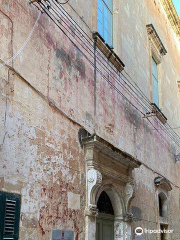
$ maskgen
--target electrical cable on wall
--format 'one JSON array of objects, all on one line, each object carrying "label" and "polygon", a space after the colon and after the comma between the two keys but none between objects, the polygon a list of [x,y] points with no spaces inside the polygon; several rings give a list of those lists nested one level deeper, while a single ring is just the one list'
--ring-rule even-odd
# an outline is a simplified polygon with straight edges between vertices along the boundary
[{"label": "electrical cable on wall", "polygon": [[[83,37],[91,46],[91,48],[93,43],[94,43],[92,40],[83,29],[81,29],[79,25],[77,23],[67,12],[63,7],[59,5],[59,6],[56,4],[62,4],[57,0],[50,0],[52,1],[47,0],[45,5],[43,6],[46,7],[50,12],[51,8],[52,10],[60,19],[63,23],[65,23],[64,19],[59,16],[62,14],[69,19],[72,24],[76,25],[76,27],[79,26],[76,29],[81,37]],[[134,92],[132,88],[133,88],[137,91],[136,94],[137,95],[138,94],[139,96],[136,96],[136,101],[138,101],[141,106],[147,111],[151,106],[151,102],[147,98],[139,87],[135,82],[129,82],[132,80],[126,71],[124,69],[124,74],[122,72],[120,79],[123,80],[125,83],[126,84],[132,85],[132,87],[128,86]],[[172,128],[167,122],[167,126],[170,126],[165,128],[163,125],[161,129],[154,128],[154,130],[159,130],[165,131],[170,130],[173,137],[179,137],[174,131],[173,133],[173,129],[178,129],[178,127],[176,128]],[[104,56],[101,51],[97,50],[100,57],[104,59],[106,61],[105,57]],[[141,100],[146,107],[144,108],[141,104],[137,97],[141,98]],[[86,43],[83,44],[89,49],[92,54],[92,50],[88,47]],[[57,9],[54,8],[52,6],[51,1],[57,8]],[[85,23],[89,30],[92,32],[89,26]],[[127,92],[127,88],[125,86],[121,86],[126,90]],[[60,12],[57,11],[58,8],[60,11],[60,6],[62,11]],[[105,68],[107,67],[101,62]],[[77,36],[77,35],[75,32],[74,34]],[[84,48],[85,50],[84,46],[80,45]],[[82,18],[78,15],[81,19],[83,19]],[[157,123],[157,120],[154,121]],[[41,4],[43,4],[42,1]],[[98,54],[97,57],[100,60],[98,57]],[[104,69],[105,71],[107,70],[105,69]],[[115,70],[113,69],[112,69],[113,71]],[[112,71],[109,72],[112,73]],[[115,72],[114,72],[114,73],[118,74]],[[126,73],[127,76],[125,76]],[[126,80],[128,81],[125,82],[125,81]],[[126,78],[124,79],[121,78]]]},{"label": "electrical cable on wall", "polygon": [[[79,39],[76,39],[77,43],[77,44],[74,41],[74,35],[72,40],[68,34],[70,34],[72,37],[72,33],[64,25],[64,24],[67,25],[66,21],[61,17],[63,13],[64,15],[69,19],[71,18],[67,12],[65,11],[63,7],[59,5],[59,8],[56,0],[52,0],[50,5],[47,4],[48,0],[45,5],[41,0],[39,4],[42,8],[44,11],[50,18],[60,29],[69,39],[72,43],[79,50],[88,61],[91,65],[95,67],[93,63],[93,60],[90,60],[87,56],[77,45],[78,43],[93,59],[93,53],[91,48],[93,43],[92,39],[88,36],[72,18],[73,22],[74,23],[70,22],[74,25],[76,24],[76,29],[80,36],[78,36],[75,32],[73,33]],[[128,81],[127,77],[125,77],[121,72],[121,76],[120,78],[124,81],[125,85],[122,85],[122,82],[116,78],[112,75],[111,76],[115,81],[123,87],[130,96],[134,98],[134,100],[138,101],[138,103],[147,113],[147,110],[151,107],[150,104],[151,103],[146,97],[142,91],[139,88],[137,84],[135,84],[135,86],[129,82]],[[142,114],[145,114],[133,104],[131,100],[127,99],[127,97],[103,74],[101,70],[96,67],[97,73],[98,71],[101,75],[111,86],[113,88],[126,100],[137,110]],[[180,148],[180,142],[176,138],[180,139],[180,138],[172,129],[171,127],[169,131],[168,130],[165,126],[161,125],[163,129],[160,129],[167,132],[165,132]],[[99,57],[97,57],[104,71],[107,72],[106,66],[104,65]],[[167,139],[161,134],[157,128],[155,128],[164,139],[165,140]],[[81,40],[86,40],[90,45],[90,47],[88,47],[87,43]],[[161,124],[155,118],[154,120],[155,122]],[[53,4],[57,7],[56,8],[53,8],[52,4]],[[127,85],[131,89],[127,90]],[[104,59],[101,52],[100,54],[103,59]],[[61,11],[59,13],[57,9],[57,8]],[[114,71],[113,67],[111,70]],[[60,10],[60,7],[61,7],[62,10]],[[66,13],[64,14],[64,10]],[[61,21],[58,20],[60,19]]]},{"label": "electrical cable on wall", "polygon": [[[80,44],[82,48],[88,52],[92,58],[93,60],[94,56],[94,53],[92,49],[93,45],[93,41],[91,40],[92,43],[91,48],[86,45],[88,44],[84,43],[83,42],[83,46],[78,40],[83,41],[78,38],[79,39],[76,39],[79,44]],[[103,70],[111,77],[115,77],[113,75],[114,73],[117,74],[114,69],[110,69],[113,70],[113,72],[111,71],[108,72],[107,70],[107,66],[101,61],[98,55],[97,54],[97,58],[103,66]],[[43,5],[45,4],[41,3],[42,5],[41,4],[42,9],[44,7],[48,9],[50,12],[51,8],[53,12],[57,15],[57,10],[53,9],[51,4],[49,5]],[[127,87],[126,86],[122,84],[122,82],[116,79],[114,80],[118,83],[117,84],[122,86],[125,90],[126,91],[127,91]],[[148,111],[148,108],[144,108],[144,106],[139,102],[142,107],[146,111]],[[66,24],[66,23],[61,17],[60,19],[62,22],[62,24]],[[71,34],[67,28],[62,25],[62,27],[64,27],[66,31],[70,33]],[[132,91],[132,87],[126,82],[125,83],[130,86],[128,86]],[[134,94],[134,100],[135,98],[137,102],[137,93],[136,96]],[[108,59],[104,59],[104,56],[100,56],[106,61]],[[48,14],[46,10],[44,8],[45,13]],[[78,37],[76,33],[73,34]],[[118,78],[120,77],[122,79],[118,74]],[[81,37],[84,37],[82,34]],[[97,49],[98,53],[100,52]],[[48,4],[46,3],[50,1],[48,1],[45,3]],[[54,1],[51,2],[54,3]],[[57,18],[56,20],[58,21]],[[81,51],[80,48],[79,50]],[[108,73],[110,72],[111,74]],[[50,18],[50,15],[49,16]]]},{"label": "electrical cable on wall", "polygon": [[14,53],[14,56],[10,58],[10,59],[5,62],[1,64],[0,63],[0,68],[6,65],[10,65],[8,64],[13,61],[13,60],[19,56],[19,55],[24,49],[30,40],[38,23],[39,20],[42,13],[41,11],[40,11],[37,18],[35,23],[33,27],[30,32],[29,36],[28,37],[22,46],[16,53],[15,55]]},{"label": "electrical cable on wall", "polygon": [[57,0],[56,0],[59,4],[64,5],[62,4],[66,4],[71,0],[67,0],[66,2],[60,2]]},{"label": "electrical cable on wall", "polygon": [[[124,73],[121,72],[121,79],[122,81],[122,77],[126,79],[124,80],[128,80],[124,83],[132,85],[132,87],[138,92],[135,94],[139,93],[140,95],[141,101],[145,102],[142,100],[144,99],[145,101],[146,102],[150,104],[150,106],[147,108],[151,107],[151,102],[149,100],[144,94],[137,84],[136,82],[132,82],[132,80],[128,73],[127,73],[125,69],[124,68]],[[60,8],[61,7],[61,14],[62,14],[68,18],[72,24],[77,24],[76,25],[80,30],[79,32],[82,31],[84,35],[83,34],[83,38],[85,34],[85,39],[89,42],[87,43],[93,42],[92,40],[83,29],[81,29],[81,28],[67,12],[61,5],[60,7],[59,5],[59,10]],[[160,130],[166,131],[167,130],[171,131],[171,134],[179,138],[179,136],[173,130],[173,129],[177,129],[180,127],[175,128],[173,128],[167,123],[166,123],[167,127],[162,126],[162,128]],[[103,54],[101,51],[98,52],[99,54],[99,56],[100,54],[103,59],[104,59],[104,55]],[[91,32],[93,35],[93,33],[88,25],[83,21]],[[81,18],[81,16],[73,9],[80,18]],[[56,1],[57,2],[56,0],[51,0],[52,2]],[[55,7],[58,7],[56,3],[53,3],[57,6]],[[156,123],[158,122],[155,119]],[[157,130],[155,127],[154,130]],[[147,104],[144,105],[148,106]],[[66,14],[63,13],[65,12]],[[125,75],[126,73],[126,77]],[[72,22],[73,20],[73,23]],[[81,36],[81,33],[80,34]]]},{"label": "electrical cable on wall", "polygon": [[[127,92],[125,97],[124,92],[120,91],[118,87],[113,84],[100,69],[107,73],[107,67],[106,65],[108,61],[100,50],[97,50],[98,52],[97,56],[98,64],[100,64],[101,69],[94,65],[93,58],[94,60],[93,46],[94,42],[80,26],[72,18],[67,12],[59,3],[57,0],[49,0],[44,2],[42,1],[38,1],[38,4],[48,16],[71,42],[82,54],[88,61],[96,70],[109,85],[124,99],[133,107],[139,112],[144,115],[148,112],[148,109],[151,109],[151,103],[136,83],[132,84],[132,80],[126,72],[122,72],[118,75],[114,68],[112,66],[110,71],[111,75],[108,72],[108,76],[119,85]],[[154,123],[160,125],[160,130],[151,123],[152,125],[166,142],[167,142],[166,136],[169,136],[178,147],[180,147],[180,138],[178,134],[173,131],[172,127],[168,124],[164,125],[154,117]],[[70,21],[76,30],[77,31],[70,31],[67,24],[67,19]],[[132,101],[132,96],[140,108],[134,105]],[[102,63],[102,59],[103,59],[106,64]],[[160,131],[161,130],[165,133],[161,133]],[[65,17],[61,18],[63,14]],[[74,39],[76,39],[76,44],[74,40]],[[92,60],[90,59],[92,56]]]},{"label": "electrical cable on wall", "polygon": [[[84,53],[77,45],[74,41],[74,37],[73,36],[73,40],[67,35],[66,31],[72,35],[66,27],[62,25],[63,21],[65,23],[62,18],[59,17],[62,15],[58,16],[57,10],[56,9],[52,9],[52,5],[50,5],[48,6],[43,4],[43,2],[40,2],[40,6],[44,9],[45,12],[61,30],[69,39],[81,52],[85,58],[89,61],[89,59]],[[175,132],[168,133],[166,132],[169,136],[174,142],[179,145],[179,144],[175,138],[176,137],[180,138],[179,137]],[[59,24],[58,26],[59,22],[57,18],[53,19],[52,16],[53,16],[52,12],[53,12],[57,15],[56,16],[60,18],[62,20],[60,26]],[[88,45],[84,42],[83,41],[83,45],[78,42],[83,49],[87,51],[87,50],[84,46]],[[116,89],[117,92],[117,88],[108,80],[108,82],[111,86],[112,87]],[[143,93],[140,97],[142,101],[143,96],[146,102],[148,102],[148,100],[142,95],[144,95]],[[55,0],[52,0],[51,3],[54,3],[56,6],[57,8],[57,4]],[[79,28],[81,33],[81,42],[82,40],[82,33],[81,31],[84,31],[78,26]],[[140,92],[142,90],[137,89],[138,87],[139,86],[134,87]],[[132,103],[133,102],[129,101],[128,102],[136,108]],[[93,62],[90,60],[91,65],[93,66]],[[103,78],[107,81],[106,77],[104,75]],[[163,129],[167,131],[167,130],[163,125]],[[103,75],[101,71],[99,71],[101,75]],[[122,91],[121,93],[119,91],[119,95],[120,94],[122,95]],[[125,96],[123,97],[127,100],[128,100]],[[63,14],[63,11],[61,11],[61,15],[62,13]],[[85,38],[83,34],[83,39]],[[157,121],[155,118],[154,120],[157,122]],[[128,84],[127,82],[124,83]],[[161,132],[160,135],[162,135]],[[64,10],[62,7],[61,8]],[[61,28],[63,27],[64,29]],[[105,68],[104,70],[106,71]],[[67,12],[65,13],[67,14]],[[65,16],[67,17],[67,15]],[[69,19],[69,16],[68,17]],[[64,30],[65,29],[65,32]],[[89,54],[89,51],[88,52]],[[102,65],[102,62],[101,63]],[[122,81],[122,78],[121,79]],[[132,91],[132,88],[131,89]]]},{"label": "electrical cable on wall", "polygon": [[[0,63],[0,68],[6,65],[9,66],[9,63],[15,59],[15,58],[19,56],[19,55],[24,49],[30,40],[35,29],[39,21],[40,17],[42,13],[41,11],[40,11],[37,18],[35,23],[33,27],[30,32],[28,37],[22,46],[16,53],[15,55],[5,62],[1,64]],[[7,113],[7,95],[6,98],[6,104],[5,115],[4,126],[6,130],[6,125]],[[5,131],[5,133],[1,144],[0,145],[1,148],[4,144],[7,133],[7,131]]]}]

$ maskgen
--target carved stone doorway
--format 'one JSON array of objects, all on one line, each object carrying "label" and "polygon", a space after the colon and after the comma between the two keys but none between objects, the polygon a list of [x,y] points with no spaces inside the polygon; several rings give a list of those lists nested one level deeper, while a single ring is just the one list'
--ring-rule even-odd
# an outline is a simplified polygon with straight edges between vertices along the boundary
[{"label": "carved stone doorway", "polygon": [[[141,163],[128,154],[116,148],[101,138],[95,135],[92,136],[83,139],[83,143],[85,152],[86,168],[86,208],[85,212],[86,220],[86,240],[106,240],[103,236],[103,234],[107,234],[107,240],[131,240],[131,227],[132,215],[130,212],[130,204],[131,200],[134,196],[134,188],[132,174],[132,170],[140,166]],[[99,206],[98,202],[103,196],[105,200],[103,205]],[[103,233],[103,225],[108,226]],[[106,231],[108,227],[108,232]]]}]

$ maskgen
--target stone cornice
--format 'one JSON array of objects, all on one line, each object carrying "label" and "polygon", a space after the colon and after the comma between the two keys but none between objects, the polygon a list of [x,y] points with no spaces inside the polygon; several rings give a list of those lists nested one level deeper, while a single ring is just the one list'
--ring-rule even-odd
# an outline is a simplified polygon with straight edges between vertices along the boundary
[{"label": "stone cornice", "polygon": [[172,187],[170,183],[166,178],[162,177],[156,177],[154,180],[154,182],[157,188],[158,187],[162,187],[163,186],[166,190],[167,191],[171,191],[172,189]]},{"label": "stone cornice", "polygon": [[[132,169],[140,167],[141,163],[135,158],[131,155],[117,148],[110,143],[100,137],[96,135],[92,135],[92,136],[82,139],[82,142],[86,149],[93,149],[93,153],[95,148],[97,152],[98,151],[104,154],[106,154],[107,157],[108,155],[111,159],[116,161],[122,164],[126,168],[130,168]],[[88,158],[93,158],[93,156],[89,156]]]},{"label": "stone cornice", "polygon": [[107,58],[113,65],[118,71],[120,71],[124,70],[125,65],[124,64],[121,60],[116,54],[113,50],[109,45],[105,43],[104,39],[102,38],[98,32],[94,32],[96,33],[93,33],[93,37],[95,44],[97,47]]},{"label": "stone cornice", "polygon": [[173,3],[172,0],[160,0],[163,6],[169,20],[172,26],[172,27],[179,39],[180,41],[180,19],[175,8]]},{"label": "stone cornice", "polygon": [[160,55],[164,56],[165,54],[166,56],[167,51],[162,42],[160,38],[153,25],[154,24],[149,24],[145,27],[147,27],[147,31],[149,35],[149,37],[154,43]]}]

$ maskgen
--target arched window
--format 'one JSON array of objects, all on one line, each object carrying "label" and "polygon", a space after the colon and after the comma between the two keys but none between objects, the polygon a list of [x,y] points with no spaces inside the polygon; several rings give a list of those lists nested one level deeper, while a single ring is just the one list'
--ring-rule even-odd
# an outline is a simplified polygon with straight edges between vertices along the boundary
[{"label": "arched window", "polygon": [[111,47],[113,46],[113,5],[112,0],[98,0],[98,32],[103,38],[107,44]]},{"label": "arched window", "polygon": [[158,196],[159,206],[159,216],[162,217],[167,217],[167,199],[166,195],[162,192],[161,193],[160,192]]}]

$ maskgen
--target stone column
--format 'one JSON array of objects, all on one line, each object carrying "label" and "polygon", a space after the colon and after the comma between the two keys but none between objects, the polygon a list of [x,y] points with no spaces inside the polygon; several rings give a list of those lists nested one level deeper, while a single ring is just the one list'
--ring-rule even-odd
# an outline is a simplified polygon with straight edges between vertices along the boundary
[{"label": "stone column", "polygon": [[124,222],[122,217],[115,217],[114,226],[114,239],[117,240],[124,240]]},{"label": "stone column", "polygon": [[96,208],[92,209],[89,209],[88,213],[87,211],[86,214],[86,218],[85,216],[86,222],[86,238],[84,239],[89,240],[96,240],[96,217],[98,212]]}]

